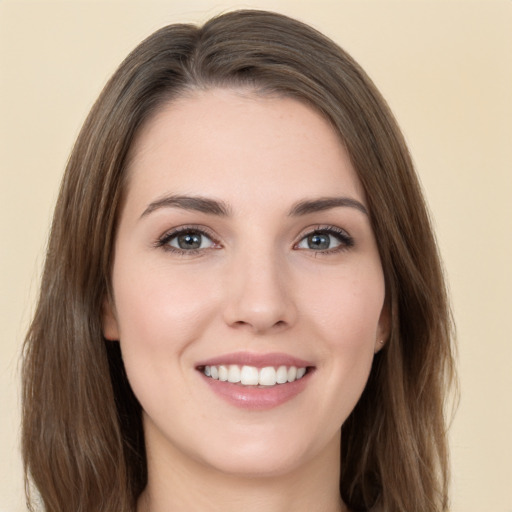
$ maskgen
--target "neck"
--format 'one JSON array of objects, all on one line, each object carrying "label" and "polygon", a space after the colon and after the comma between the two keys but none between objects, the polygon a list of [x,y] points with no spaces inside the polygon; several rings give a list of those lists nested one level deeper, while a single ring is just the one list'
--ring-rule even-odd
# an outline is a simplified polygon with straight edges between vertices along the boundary
[{"label": "neck", "polygon": [[[341,499],[339,490],[339,439],[327,447],[326,451],[308,462],[307,467],[297,468],[281,475],[251,475],[227,474],[193,460],[182,461],[179,457],[168,458],[161,453],[148,453],[148,484],[138,502],[138,512],[176,512],[184,510],[191,512],[237,512],[241,510],[245,512],[287,512],[291,510],[295,512],[348,512]],[[337,445],[338,449],[333,452],[333,444]]]}]

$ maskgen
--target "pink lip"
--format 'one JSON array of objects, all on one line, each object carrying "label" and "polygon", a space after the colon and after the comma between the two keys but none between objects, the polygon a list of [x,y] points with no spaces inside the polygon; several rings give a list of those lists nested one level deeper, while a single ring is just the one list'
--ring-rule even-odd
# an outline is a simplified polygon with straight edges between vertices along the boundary
[{"label": "pink lip", "polygon": [[312,362],[297,358],[284,353],[274,353],[262,354],[247,352],[237,352],[223,355],[199,362],[196,366],[196,368],[207,366],[229,365],[230,364],[253,366],[259,368],[270,366],[294,366],[298,368],[310,367],[314,366]]},{"label": "pink lip", "polygon": [[[313,376],[314,372],[311,362],[282,353],[259,354],[244,352],[238,352],[209,359],[198,363],[196,367],[200,371],[200,375],[209,388],[222,399],[239,408],[253,410],[267,410],[281,405],[291,400],[305,389]],[[306,375],[300,379],[290,383],[280,384],[271,387],[245,386],[239,383],[235,384],[206,377],[201,371],[204,366],[217,366],[221,364],[227,365],[232,364],[254,366],[260,368],[268,366],[295,366],[299,368],[308,368]]]},{"label": "pink lip", "polygon": [[210,378],[201,373],[203,379],[213,392],[229,403],[239,408],[257,410],[267,410],[281,405],[290,400],[303,391],[308,384],[312,375],[311,373],[306,373],[306,375],[300,379],[287,384],[278,384],[272,387],[243,386],[239,383],[235,384]]}]

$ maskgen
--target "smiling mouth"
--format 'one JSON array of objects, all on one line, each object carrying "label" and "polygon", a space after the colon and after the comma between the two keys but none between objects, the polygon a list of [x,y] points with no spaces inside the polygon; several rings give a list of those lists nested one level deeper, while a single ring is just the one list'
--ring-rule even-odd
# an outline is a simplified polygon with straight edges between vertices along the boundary
[{"label": "smiling mouth", "polygon": [[308,367],[287,366],[283,365],[275,367],[271,366],[260,368],[253,366],[231,364],[227,365],[210,365],[202,366],[197,369],[207,377],[216,380],[244,386],[261,387],[270,387],[294,382],[301,379],[311,369]]}]

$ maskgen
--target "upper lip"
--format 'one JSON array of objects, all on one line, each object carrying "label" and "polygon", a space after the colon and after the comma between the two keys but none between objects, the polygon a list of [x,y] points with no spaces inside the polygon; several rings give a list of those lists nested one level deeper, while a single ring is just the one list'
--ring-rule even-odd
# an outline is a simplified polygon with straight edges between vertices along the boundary
[{"label": "upper lip", "polygon": [[314,366],[311,362],[285,353],[270,353],[262,354],[250,352],[235,352],[214,357],[197,363],[196,367],[226,365],[253,366],[259,368],[271,366],[277,367],[282,366],[294,366],[298,368],[302,368]]}]

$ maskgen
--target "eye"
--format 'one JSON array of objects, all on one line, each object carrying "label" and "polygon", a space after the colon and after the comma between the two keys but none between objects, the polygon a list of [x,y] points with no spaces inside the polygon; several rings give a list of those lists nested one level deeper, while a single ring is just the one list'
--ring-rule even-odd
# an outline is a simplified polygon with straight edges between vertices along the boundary
[{"label": "eye", "polygon": [[182,250],[191,250],[202,249],[213,245],[213,241],[203,234],[198,232],[191,232],[193,231],[179,234],[172,237],[168,242],[169,246],[178,248]]},{"label": "eye", "polygon": [[334,252],[354,246],[354,240],[345,231],[335,227],[325,228],[317,229],[303,237],[295,247],[297,249],[304,249],[322,252]]},{"label": "eye", "polygon": [[156,245],[170,251],[182,253],[194,253],[200,250],[212,248],[217,246],[217,244],[212,238],[212,237],[202,230],[186,227],[179,228],[167,233],[160,239],[158,241]]}]

